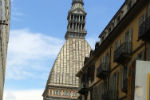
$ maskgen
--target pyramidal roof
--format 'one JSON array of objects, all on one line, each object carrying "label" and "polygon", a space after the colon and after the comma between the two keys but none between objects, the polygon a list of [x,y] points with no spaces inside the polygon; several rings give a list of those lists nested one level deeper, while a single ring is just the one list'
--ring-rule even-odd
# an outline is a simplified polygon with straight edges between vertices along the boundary
[{"label": "pyramidal roof", "polygon": [[85,39],[86,33],[87,33],[85,29],[85,22],[86,12],[84,11],[83,4],[83,0],[73,0],[72,3],[72,7],[68,14],[68,22],[67,31],[65,37],[66,40],[65,43],[61,49],[54,63],[48,78],[47,82],[46,89],[49,87],[76,87],[77,89],[78,85],[78,77],[77,79],[76,74],[83,66],[85,57],[88,57],[90,52],[91,48]]}]

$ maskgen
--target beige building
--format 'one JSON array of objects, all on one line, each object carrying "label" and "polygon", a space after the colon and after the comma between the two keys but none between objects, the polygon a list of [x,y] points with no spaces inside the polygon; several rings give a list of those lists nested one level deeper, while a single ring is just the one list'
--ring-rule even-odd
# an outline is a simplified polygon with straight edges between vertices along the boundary
[{"label": "beige building", "polygon": [[85,39],[85,37],[87,33],[85,29],[85,25],[86,13],[84,10],[83,5],[84,5],[83,0],[73,0],[72,3],[72,7],[68,14],[68,22],[67,31],[65,37],[66,41],[62,48],[61,49],[55,61],[51,71],[48,79],[47,82],[45,90],[43,94],[43,99],[46,100],[76,100],[78,96],[77,90],[78,88],[78,79],[75,75],[81,68],[84,64],[84,58],[88,56],[91,49],[89,45]]},{"label": "beige building", "polygon": [[6,63],[7,51],[9,36],[9,31],[10,15],[10,0],[0,0],[0,100],[4,99],[3,98],[3,91],[4,87],[5,75]]}]

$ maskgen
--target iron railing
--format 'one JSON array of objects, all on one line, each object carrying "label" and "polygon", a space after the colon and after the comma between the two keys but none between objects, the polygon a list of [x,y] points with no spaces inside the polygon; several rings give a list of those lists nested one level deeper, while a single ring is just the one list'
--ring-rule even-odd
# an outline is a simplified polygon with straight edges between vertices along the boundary
[{"label": "iron railing", "polygon": [[88,84],[87,83],[89,82],[84,82],[80,83],[80,84],[78,88],[78,92],[81,94],[87,94],[88,90]]},{"label": "iron railing", "polygon": [[139,27],[139,29],[138,38],[144,40],[149,40],[150,42],[150,15],[149,18],[148,16],[144,22],[143,20],[143,22]]},{"label": "iron railing", "polygon": [[102,78],[100,79],[104,79],[109,75],[110,71],[110,63],[108,62],[109,63],[104,63],[100,64],[99,68],[97,70],[97,77]]},{"label": "iron railing", "polygon": [[132,48],[132,43],[130,42],[125,42],[121,44],[120,47],[117,48],[114,53],[114,61],[117,62],[121,63],[121,62],[126,60],[127,59],[131,56]]}]

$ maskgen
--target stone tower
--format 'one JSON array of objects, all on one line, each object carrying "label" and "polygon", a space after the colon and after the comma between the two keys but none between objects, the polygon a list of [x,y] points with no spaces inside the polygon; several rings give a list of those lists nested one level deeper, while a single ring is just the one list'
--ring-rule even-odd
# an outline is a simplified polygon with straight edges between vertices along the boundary
[{"label": "stone tower", "polygon": [[61,49],[55,61],[51,71],[48,79],[47,82],[45,90],[43,94],[43,100],[76,100],[78,96],[77,90],[78,88],[78,78],[75,76],[78,71],[83,67],[85,57],[89,56],[90,51],[91,49],[89,45],[85,39],[85,37],[87,33],[85,29],[85,24],[86,12],[84,11],[83,4],[84,6],[83,0],[73,0],[72,3],[72,7],[68,14],[67,20],[68,20],[67,32],[66,33],[65,37],[66,41],[62,48]]}]

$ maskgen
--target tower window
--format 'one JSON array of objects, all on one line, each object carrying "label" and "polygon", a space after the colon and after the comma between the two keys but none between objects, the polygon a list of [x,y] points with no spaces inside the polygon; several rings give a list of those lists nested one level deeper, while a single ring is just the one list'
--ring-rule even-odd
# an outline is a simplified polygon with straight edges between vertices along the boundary
[{"label": "tower window", "polygon": [[73,19],[73,15],[71,15],[71,19]]},{"label": "tower window", "polygon": [[83,16],[83,20],[85,20],[85,16]]},{"label": "tower window", "polygon": [[70,92],[66,91],[64,91],[64,96],[70,96]]},{"label": "tower window", "polygon": [[80,16],[80,20],[82,20],[82,16]]},{"label": "tower window", "polygon": [[72,30],[72,24],[71,22],[70,27]]}]

